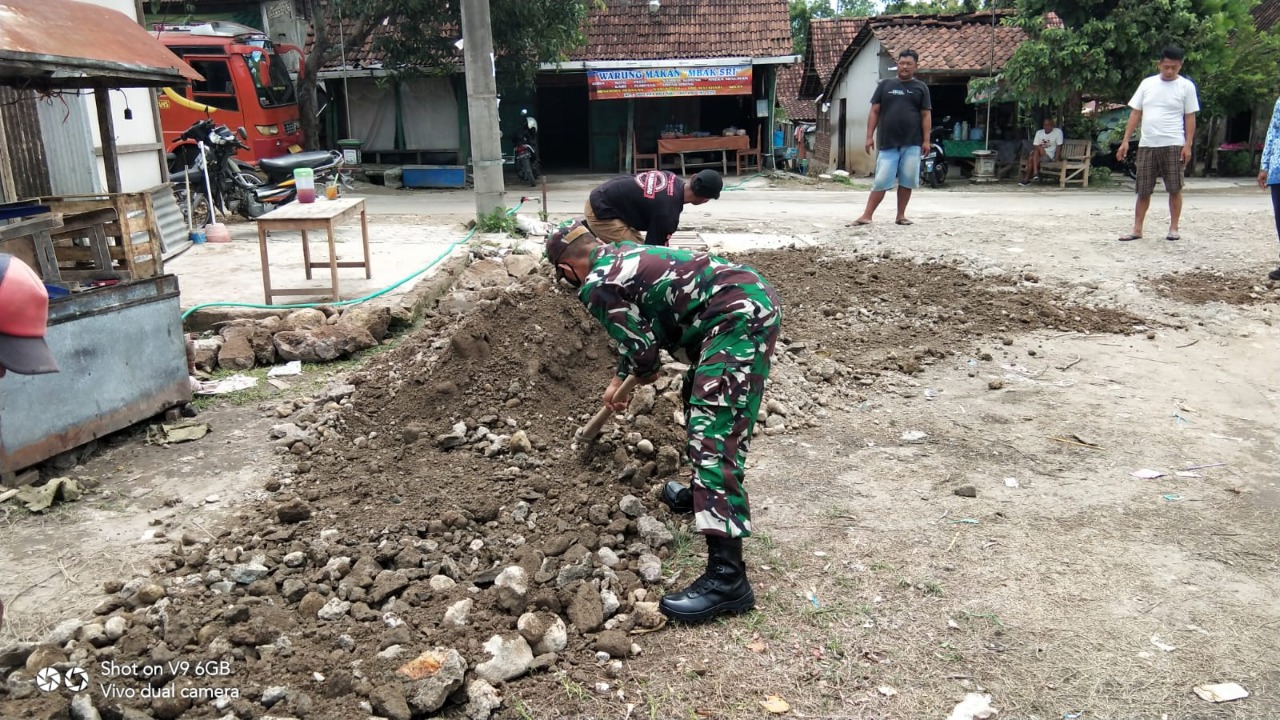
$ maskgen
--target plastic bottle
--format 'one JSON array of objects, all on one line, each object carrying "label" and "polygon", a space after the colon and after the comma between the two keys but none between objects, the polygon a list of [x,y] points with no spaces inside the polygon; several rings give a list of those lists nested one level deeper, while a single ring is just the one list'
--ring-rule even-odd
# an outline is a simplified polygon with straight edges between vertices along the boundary
[{"label": "plastic bottle", "polygon": [[313,203],[316,198],[314,171],[310,168],[299,168],[294,170],[294,178],[297,191],[297,199],[299,203]]}]

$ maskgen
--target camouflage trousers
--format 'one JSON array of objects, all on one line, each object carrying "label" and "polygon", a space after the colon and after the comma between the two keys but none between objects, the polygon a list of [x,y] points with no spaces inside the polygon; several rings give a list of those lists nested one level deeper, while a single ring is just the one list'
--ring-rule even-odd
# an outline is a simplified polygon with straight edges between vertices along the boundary
[{"label": "camouflage trousers", "polygon": [[696,527],[701,534],[728,537],[745,537],[751,534],[750,509],[744,482],[745,464],[781,324],[781,306],[771,288],[765,286],[765,303],[751,316],[731,316],[713,326],[703,339],[696,361],[685,375],[683,389],[685,418],[688,438],[687,454],[692,470],[692,491]]}]

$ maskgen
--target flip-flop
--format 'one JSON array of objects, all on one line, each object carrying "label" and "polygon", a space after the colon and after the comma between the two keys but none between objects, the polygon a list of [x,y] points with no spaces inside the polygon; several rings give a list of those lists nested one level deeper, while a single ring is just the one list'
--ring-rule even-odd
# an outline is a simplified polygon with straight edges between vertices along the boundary
[{"label": "flip-flop", "polygon": [[895,224],[903,226],[912,225],[914,221],[904,218],[895,220]]},{"label": "flip-flop", "polygon": [[1142,239],[1142,235],[1135,234],[1129,233],[1118,238],[1119,241],[1130,241]]},{"label": "flip-flop", "polygon": [[860,226],[869,225],[872,221],[868,220],[858,219],[854,221],[847,224],[846,227]]},{"label": "flip-flop", "polygon": [[1166,235],[1166,240],[1171,241],[1175,241],[1180,240],[1180,233],[1170,233]]}]

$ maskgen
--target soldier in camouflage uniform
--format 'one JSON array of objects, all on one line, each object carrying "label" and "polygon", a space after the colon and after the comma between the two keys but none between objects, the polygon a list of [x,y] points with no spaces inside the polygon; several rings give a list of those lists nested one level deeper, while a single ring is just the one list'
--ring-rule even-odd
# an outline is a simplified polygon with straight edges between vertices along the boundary
[{"label": "soldier in camouflage uniform", "polygon": [[781,304],[775,292],[755,270],[703,253],[628,243],[605,245],[577,221],[553,234],[546,243],[547,255],[561,278],[577,288],[579,299],[616,342],[622,360],[604,395],[605,405],[616,411],[624,410],[630,398],[617,396],[623,379],[630,373],[643,385],[656,381],[660,368],[659,350],[685,354],[692,362],[682,384],[688,441],[687,454],[693,471],[692,492],[674,481],[664,488],[663,500],[678,512],[694,512],[696,526],[708,541],[708,570],[685,591],[664,596],[659,606],[668,616],[687,622],[704,622],[725,613],[749,610],[755,602],[742,559],[742,539],[752,534],[748,500],[743,484],[745,461],[781,323]]}]

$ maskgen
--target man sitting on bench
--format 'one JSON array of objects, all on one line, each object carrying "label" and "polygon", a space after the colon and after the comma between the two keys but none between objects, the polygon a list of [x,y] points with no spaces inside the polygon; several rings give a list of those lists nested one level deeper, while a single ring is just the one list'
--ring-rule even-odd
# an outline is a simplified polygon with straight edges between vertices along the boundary
[{"label": "man sitting on bench", "polygon": [[1058,149],[1064,142],[1062,130],[1054,127],[1054,120],[1050,117],[1046,117],[1043,122],[1043,128],[1036,132],[1030,154],[1027,160],[1026,171],[1019,185],[1026,186],[1030,184],[1031,180],[1038,177],[1042,158],[1050,162],[1055,160]]}]

